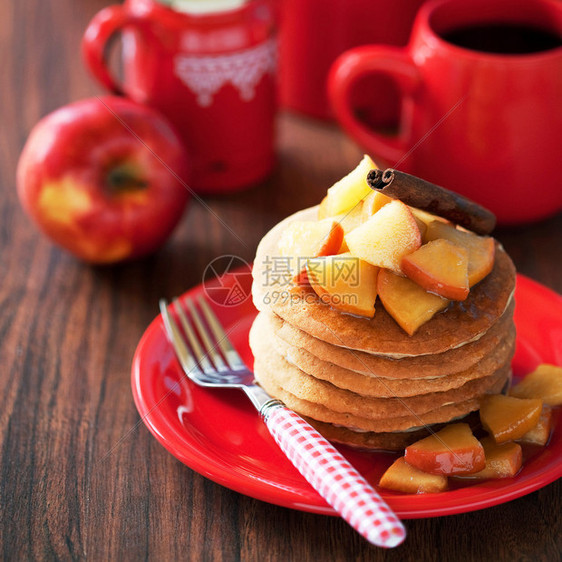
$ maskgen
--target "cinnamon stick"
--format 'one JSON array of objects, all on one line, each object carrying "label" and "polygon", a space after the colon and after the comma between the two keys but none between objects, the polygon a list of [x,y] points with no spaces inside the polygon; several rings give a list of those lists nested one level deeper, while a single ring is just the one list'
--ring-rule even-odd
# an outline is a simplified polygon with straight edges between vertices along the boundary
[{"label": "cinnamon stick", "polygon": [[492,212],[472,201],[456,193],[412,175],[390,168],[384,171],[377,169],[370,171],[367,177],[367,182],[372,189],[378,190],[391,198],[400,200],[407,205],[421,209],[444,218],[478,234],[484,235],[492,232],[496,223],[496,217]]}]

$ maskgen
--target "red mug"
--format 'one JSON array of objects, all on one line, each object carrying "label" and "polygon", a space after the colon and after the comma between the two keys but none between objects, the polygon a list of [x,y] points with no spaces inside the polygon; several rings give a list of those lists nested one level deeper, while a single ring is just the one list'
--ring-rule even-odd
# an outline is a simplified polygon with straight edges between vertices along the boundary
[{"label": "red mug", "polygon": [[[271,0],[253,0],[224,11],[201,13],[187,13],[174,10],[155,0],[126,0],[125,4],[111,6],[100,11],[89,24],[83,39],[83,53],[91,72],[107,89],[159,110],[175,126],[189,153],[192,166],[190,181],[195,191],[202,193],[223,193],[237,190],[262,180],[271,170],[274,163],[274,121],[276,106],[276,16]],[[111,75],[106,64],[106,47],[113,35],[122,31],[124,80],[120,85]]]},{"label": "red mug", "polygon": [[[559,163],[562,138],[562,2],[555,0],[437,0],[423,6],[417,15],[409,44],[404,49],[375,45],[354,49],[341,56],[333,66],[329,79],[329,94],[336,116],[345,130],[376,158],[380,158],[384,163],[456,191],[486,206],[495,213],[500,224],[518,224],[542,219],[562,209]],[[400,93],[402,104],[400,125],[395,135],[367,128],[352,112],[349,94],[354,84],[364,75],[391,77]],[[514,34],[518,45],[504,43]],[[521,50],[525,40],[527,51],[515,54],[511,50]]]},{"label": "red mug", "polygon": [[[402,46],[406,45],[417,10],[424,0],[283,0],[281,13],[280,46],[280,101],[283,106],[317,118],[328,119],[333,117],[326,90],[327,80],[330,67],[337,57],[347,50],[360,45],[379,43]],[[365,117],[368,121],[384,124],[395,121],[399,109],[391,86],[383,88],[366,80],[365,84],[360,84],[354,93],[354,104],[368,113]]]}]

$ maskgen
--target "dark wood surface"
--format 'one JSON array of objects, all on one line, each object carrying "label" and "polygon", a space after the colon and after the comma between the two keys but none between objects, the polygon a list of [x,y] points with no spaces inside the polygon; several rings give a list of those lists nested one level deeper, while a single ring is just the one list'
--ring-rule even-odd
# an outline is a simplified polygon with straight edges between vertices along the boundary
[{"label": "dark wood surface", "polygon": [[[304,513],[260,502],[215,484],[181,464],[160,446],[140,421],[130,391],[131,360],[140,336],[157,313],[157,298],[174,296],[199,283],[206,264],[218,255],[233,253],[251,261],[257,242],[272,225],[291,212],[317,202],[327,187],[355,165],[361,151],[334,126],[283,113],[279,123],[279,164],[270,180],[243,194],[205,199],[212,210],[245,240],[242,245],[198,203],[193,202],[170,242],[153,257],[134,263],[104,268],[86,266],[49,243],[24,216],[17,199],[14,180],[17,158],[30,129],[41,116],[70,101],[100,93],[82,66],[78,46],[87,21],[106,3],[102,0],[1,0],[0,5],[0,168],[2,193],[0,207],[0,557],[5,560],[265,560],[281,561],[358,560],[559,560],[562,548],[561,481],[510,503],[474,513],[407,522],[408,542],[391,553],[371,547],[338,518]],[[520,271],[562,294],[562,214],[537,225],[496,231]]]}]

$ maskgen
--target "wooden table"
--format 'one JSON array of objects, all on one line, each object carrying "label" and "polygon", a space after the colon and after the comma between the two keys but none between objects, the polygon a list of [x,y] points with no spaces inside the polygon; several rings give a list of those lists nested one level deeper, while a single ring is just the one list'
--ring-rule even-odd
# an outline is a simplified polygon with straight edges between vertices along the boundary
[{"label": "wooden table", "polygon": [[[334,126],[283,113],[279,121],[279,163],[271,179],[243,194],[205,199],[213,211],[245,240],[242,245],[199,203],[194,201],[168,244],[154,256],[139,262],[103,268],[86,266],[52,245],[25,217],[17,200],[14,176],[18,155],[32,126],[42,115],[68,102],[99,93],[81,64],[78,45],[87,21],[106,3],[102,0],[3,0],[0,4],[1,125],[0,284],[0,398],[0,557],[5,560],[140,560],[375,560],[556,560],[562,550],[561,481],[508,504],[464,515],[407,521],[409,536],[405,545],[389,553],[371,547],[338,518],[300,512],[257,501],[220,486],[187,468],[164,450],[140,422],[130,391],[131,357],[144,330],[157,313],[157,298],[179,294],[199,283],[205,266],[216,256],[234,253],[250,261],[259,239],[274,223],[297,209],[316,203],[329,185],[358,163],[361,151]],[[520,271],[562,294],[562,214],[539,224],[496,232]]]}]

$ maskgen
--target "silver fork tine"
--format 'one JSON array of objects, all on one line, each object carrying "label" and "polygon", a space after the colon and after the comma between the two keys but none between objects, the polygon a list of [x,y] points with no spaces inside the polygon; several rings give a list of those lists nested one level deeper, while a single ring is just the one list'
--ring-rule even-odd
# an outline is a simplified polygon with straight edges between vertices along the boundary
[{"label": "silver fork tine", "polygon": [[220,323],[205,299],[200,295],[197,300],[199,305],[212,332],[216,341],[228,363],[231,369],[237,371],[247,370],[247,366],[246,366],[237,352],[231,344],[227,335],[224,331]]},{"label": "silver fork tine", "polygon": [[168,335],[172,341],[173,345],[181,365],[186,373],[200,374],[201,371],[192,356],[184,342],[184,340],[179,328],[173,318],[168,309],[168,302],[164,299],[160,299],[159,306]]},{"label": "silver fork tine", "polygon": [[172,303],[175,307],[178,313],[179,319],[197,360],[205,373],[207,374],[211,374],[216,372],[208,357],[204,352],[189,322],[181,304],[180,300],[176,298]]},{"label": "silver fork tine", "polygon": [[207,356],[211,358],[216,368],[220,372],[225,372],[229,370],[227,366],[216,348],[216,344],[212,340],[207,329],[204,324],[192,300],[188,298],[185,301],[191,315],[191,317],[195,325],[202,340],[207,353]]}]

